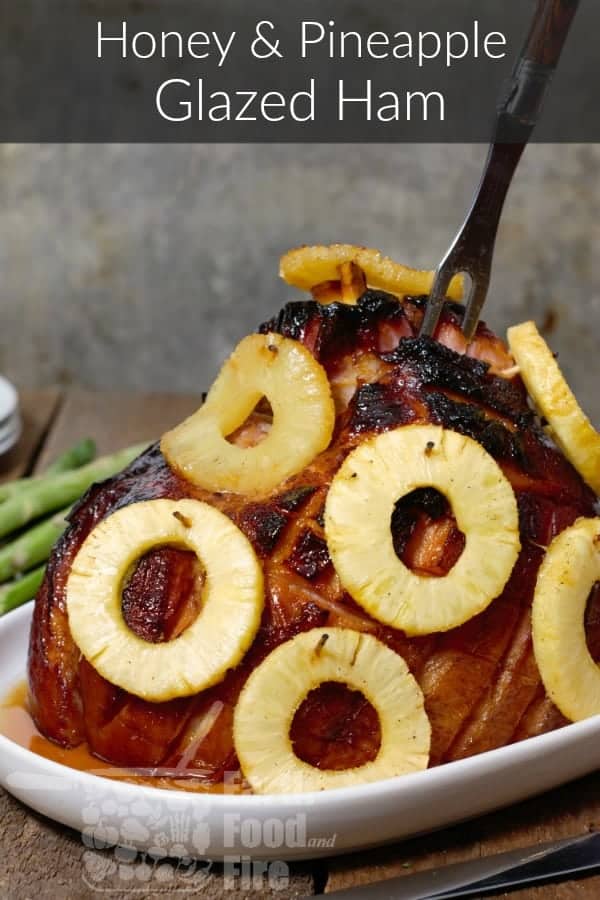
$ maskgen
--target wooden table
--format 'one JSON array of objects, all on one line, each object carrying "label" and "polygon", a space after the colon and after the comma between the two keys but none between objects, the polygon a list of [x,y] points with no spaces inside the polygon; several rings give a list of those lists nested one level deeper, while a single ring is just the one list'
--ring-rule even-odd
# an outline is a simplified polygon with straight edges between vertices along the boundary
[{"label": "wooden table", "polygon": [[[288,887],[276,891],[279,897],[299,897],[367,883],[397,874],[403,875],[446,863],[472,858],[563,836],[575,835],[600,826],[600,774],[596,774],[514,807],[438,833],[377,850],[311,863],[291,865]],[[47,898],[54,900],[86,900],[106,891],[111,898],[188,895],[202,898],[267,896],[272,892],[267,885],[252,889],[241,884],[225,885],[220,867],[215,865],[207,876],[203,871],[176,884],[153,881],[146,884],[125,884],[120,874],[107,871],[98,892],[84,881],[84,847],[80,836],[27,810],[11,797],[0,790],[0,897],[15,900]],[[0,480],[41,469],[60,452],[85,435],[94,436],[101,454],[154,437],[190,413],[198,404],[198,397],[163,395],[99,394],[81,390],[28,392],[23,395],[26,429],[24,439],[0,470]],[[600,897],[600,876],[512,893],[519,900],[569,900],[595,900]],[[108,852],[95,851],[99,865],[111,863]]]}]

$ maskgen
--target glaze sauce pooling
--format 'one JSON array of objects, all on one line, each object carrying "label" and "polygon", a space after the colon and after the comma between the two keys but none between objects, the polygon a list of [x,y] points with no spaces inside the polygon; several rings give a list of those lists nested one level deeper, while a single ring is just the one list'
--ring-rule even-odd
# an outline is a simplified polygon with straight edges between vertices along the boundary
[{"label": "glaze sauce pooling", "polygon": [[74,748],[63,748],[43,737],[37,729],[29,712],[27,683],[23,681],[10,691],[8,695],[0,700],[0,734],[22,747],[42,757],[73,769],[108,778],[165,789],[183,790],[192,792],[209,793],[241,793],[243,789],[240,785],[207,784],[198,778],[166,776],[160,774],[160,770],[153,776],[148,770],[142,774],[137,770],[113,766],[91,754],[86,742]]}]

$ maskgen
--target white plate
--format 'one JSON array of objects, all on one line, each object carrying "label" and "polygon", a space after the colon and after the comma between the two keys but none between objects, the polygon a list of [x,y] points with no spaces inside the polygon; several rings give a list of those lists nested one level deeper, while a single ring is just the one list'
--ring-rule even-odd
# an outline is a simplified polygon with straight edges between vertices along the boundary
[{"label": "white plate", "polygon": [[0,375],[0,456],[8,452],[19,440],[21,433],[21,421],[19,412],[18,397],[16,390],[13,386],[7,379]]},{"label": "white plate", "polygon": [[4,425],[14,414],[18,406],[18,400],[17,393],[13,385],[4,377],[0,375],[0,426]]},{"label": "white plate", "polygon": [[0,456],[10,451],[18,442],[22,433],[22,423],[18,411],[12,418],[8,425],[0,429]]},{"label": "white plate", "polygon": [[[87,846],[121,846],[153,851],[154,856],[183,856],[218,859],[250,856],[256,859],[301,859],[347,852],[423,833],[506,806],[597,769],[600,715],[545,735],[426,771],[373,784],[313,794],[273,796],[206,795],[141,786],[77,771],[42,758],[0,735],[0,783],[14,796],[40,813],[81,832]],[[0,698],[24,678],[31,604],[0,619]]]}]

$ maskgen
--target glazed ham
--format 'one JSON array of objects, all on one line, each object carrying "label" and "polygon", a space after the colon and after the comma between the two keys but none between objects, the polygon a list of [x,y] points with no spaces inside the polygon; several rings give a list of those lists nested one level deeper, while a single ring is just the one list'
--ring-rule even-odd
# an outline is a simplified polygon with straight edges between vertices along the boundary
[{"label": "glazed ham", "polygon": [[[302,342],[327,371],[336,405],[336,425],[331,445],[304,470],[260,500],[195,488],[170,469],[156,445],[118,476],[90,490],[72,515],[70,527],[56,547],[36,603],[29,654],[30,709],[42,734],[66,748],[86,742],[93,754],[119,766],[169,768],[201,785],[217,784],[238,768],[232,737],[232,719],[237,697],[249,673],[279,644],[311,628],[342,626],[372,634],[403,656],[421,687],[432,728],[430,765],[455,760],[559,727],[565,721],[545,694],[532,651],[530,611],[537,572],[549,542],[579,517],[595,515],[596,497],[549,439],[534,412],[505,345],[482,324],[468,349],[460,330],[462,307],[447,302],[434,340],[418,337],[425,299],[398,300],[387,294],[367,290],[356,305],[292,302],[261,328]],[[414,423],[433,423],[474,438],[496,460],[513,487],[518,502],[522,550],[504,591],[483,613],[447,633],[411,638],[370,618],[342,588],[330,560],[323,530],[323,509],[330,481],[349,452],[369,435]],[[249,539],[264,567],[266,595],[261,627],[244,661],[216,686],[195,696],[159,703],[146,702],[105,681],[82,656],[71,638],[65,606],[65,587],[74,558],[91,528],[116,509],[143,500],[188,497],[209,502],[230,517]],[[381,736],[375,711],[361,694],[330,682],[310,694],[295,716],[290,735],[299,758],[329,770],[358,765],[376,756]],[[149,642],[169,641],[193,621],[201,603],[202,573],[193,553],[161,547],[142,558],[124,588],[122,610],[129,628]],[[397,502],[391,524],[396,553],[416,573],[443,578],[460,556],[465,542],[446,499],[434,489],[423,488]],[[259,409],[231,439],[245,447],[256,443],[269,428],[269,409]],[[595,658],[600,654],[600,592],[594,591],[587,606],[587,643]]]}]

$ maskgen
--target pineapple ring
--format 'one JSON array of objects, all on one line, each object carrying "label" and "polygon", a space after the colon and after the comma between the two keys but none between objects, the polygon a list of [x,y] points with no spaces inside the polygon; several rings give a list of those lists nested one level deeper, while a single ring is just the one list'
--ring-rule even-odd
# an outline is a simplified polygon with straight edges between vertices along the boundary
[{"label": "pineapple ring", "polygon": [[[370,782],[425,769],[428,763],[431,730],[421,690],[402,658],[373,636],[341,628],[321,628],[302,633],[278,647],[252,672],[241,693],[234,712],[234,743],[243,773],[255,792],[262,794],[316,791]],[[289,734],[294,716],[309,692],[325,682],[332,681],[346,684],[362,693],[378,712],[381,729],[381,746],[375,759],[361,766],[338,771],[318,769],[296,757]]]},{"label": "pineapple ring", "polygon": [[[438,426],[409,425],[378,435],[364,442],[349,455],[333,480],[326,500],[325,529],[330,556],[344,588],[374,619],[414,636],[446,631],[460,625],[485,609],[504,589],[520,550],[518,511],[513,489],[494,460],[475,440]],[[390,524],[396,500],[421,487],[435,487],[450,500],[458,526],[467,539],[463,553],[447,575],[439,578],[416,575],[395,554]]]},{"label": "pineapple ring", "polygon": [[[192,484],[211,490],[245,493],[267,492],[301,470],[329,445],[335,422],[335,410],[327,374],[323,368],[300,342],[275,334],[255,334],[243,339],[225,364],[200,409],[183,423],[162,437],[161,448],[170,465]],[[273,425],[264,440],[254,447],[244,448],[229,443],[225,438],[242,425],[262,397],[267,397],[273,410]]]},{"label": "pineapple ring", "polygon": [[594,584],[600,580],[600,518],[590,519],[582,518],[555,538],[549,548],[539,571],[532,608],[532,627],[534,654],[543,683],[550,698],[566,718],[577,721],[600,713],[600,668],[590,654],[586,641],[584,618],[588,596]]},{"label": "pineapple ring", "polygon": [[[262,570],[249,541],[223,513],[201,501],[159,499],[133,504],[118,510],[97,525],[84,542],[73,563],[65,592],[70,631],[75,642],[90,664],[109,682],[148,701],[159,702],[190,695],[218,683],[229,669],[239,662],[250,645],[258,629],[264,601]],[[121,585],[132,565],[145,553],[158,545],[173,545],[194,551],[202,562],[206,575],[201,611],[194,622],[178,637],[168,642],[153,644],[138,637],[126,626],[121,609]]]},{"label": "pineapple ring", "polygon": [[508,329],[508,340],[511,351],[520,369],[521,376],[532,399],[549,424],[556,442],[565,455],[596,494],[600,494],[600,434],[596,431],[578,403],[563,376],[552,352],[538,331],[534,323],[530,321]]},{"label": "pineapple ring", "polygon": [[[353,262],[364,273],[367,283],[370,287],[388,292],[400,297],[407,295],[419,296],[430,293],[434,276],[434,272],[411,269],[384,256],[377,250],[346,244],[335,244],[327,246],[321,245],[300,247],[289,251],[280,259],[280,276],[289,284],[297,288],[310,291],[319,284],[340,279],[340,267]],[[463,295],[463,281],[461,276],[457,276],[452,281],[448,290],[448,297],[459,301]]]}]

